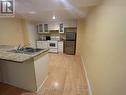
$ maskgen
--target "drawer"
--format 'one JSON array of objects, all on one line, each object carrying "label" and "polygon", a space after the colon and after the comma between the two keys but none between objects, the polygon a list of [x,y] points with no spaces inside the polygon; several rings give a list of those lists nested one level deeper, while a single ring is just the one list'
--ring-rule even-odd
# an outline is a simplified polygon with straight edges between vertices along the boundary
[{"label": "drawer", "polygon": [[62,44],[57,44],[60,45],[64,45]]},{"label": "drawer", "polygon": [[49,49],[49,52],[52,53],[57,53],[59,51],[56,49]]},{"label": "drawer", "polygon": [[58,45],[58,47],[63,48],[63,45]]}]

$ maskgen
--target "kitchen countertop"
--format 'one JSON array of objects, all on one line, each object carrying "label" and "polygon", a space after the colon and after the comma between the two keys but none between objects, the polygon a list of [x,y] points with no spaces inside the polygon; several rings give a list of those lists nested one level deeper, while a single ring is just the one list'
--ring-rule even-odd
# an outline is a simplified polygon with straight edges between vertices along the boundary
[{"label": "kitchen countertop", "polygon": [[39,41],[56,41],[60,42],[61,41],[66,41],[64,40],[36,40]]},{"label": "kitchen countertop", "polygon": [[41,51],[34,54],[24,54],[22,53],[23,54],[19,53],[7,52],[14,49],[14,47],[13,46],[1,45],[0,46],[0,60],[12,61],[20,63],[23,63],[25,61],[35,57],[36,56],[40,54],[48,51],[48,49],[45,49]]}]

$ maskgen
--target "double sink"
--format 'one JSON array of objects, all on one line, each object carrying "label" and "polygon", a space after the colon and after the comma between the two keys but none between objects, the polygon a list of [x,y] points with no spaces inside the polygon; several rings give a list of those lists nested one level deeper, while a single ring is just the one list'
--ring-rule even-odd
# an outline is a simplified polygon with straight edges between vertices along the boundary
[{"label": "double sink", "polygon": [[8,51],[9,52],[17,53],[28,54],[34,54],[43,50],[45,49],[36,48],[26,47],[24,48],[16,49]]}]

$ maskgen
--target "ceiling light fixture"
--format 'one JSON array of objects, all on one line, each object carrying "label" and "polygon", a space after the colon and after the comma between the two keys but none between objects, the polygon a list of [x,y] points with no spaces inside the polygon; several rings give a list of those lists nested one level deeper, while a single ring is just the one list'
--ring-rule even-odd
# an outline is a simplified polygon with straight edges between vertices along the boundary
[{"label": "ceiling light fixture", "polygon": [[52,19],[55,20],[56,18],[56,16],[53,16]]}]

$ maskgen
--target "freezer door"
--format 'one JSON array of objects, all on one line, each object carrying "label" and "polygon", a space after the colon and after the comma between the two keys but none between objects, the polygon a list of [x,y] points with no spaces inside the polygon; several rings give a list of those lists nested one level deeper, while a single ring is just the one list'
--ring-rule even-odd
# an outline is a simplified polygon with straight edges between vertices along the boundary
[{"label": "freezer door", "polygon": [[76,39],[76,32],[66,32],[66,40],[69,41],[75,41]]}]

